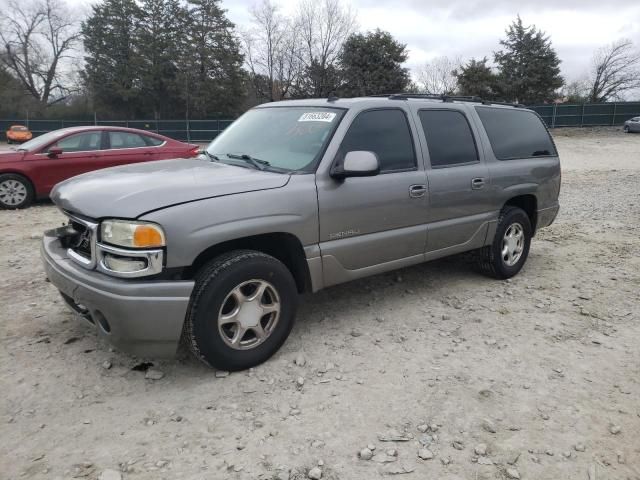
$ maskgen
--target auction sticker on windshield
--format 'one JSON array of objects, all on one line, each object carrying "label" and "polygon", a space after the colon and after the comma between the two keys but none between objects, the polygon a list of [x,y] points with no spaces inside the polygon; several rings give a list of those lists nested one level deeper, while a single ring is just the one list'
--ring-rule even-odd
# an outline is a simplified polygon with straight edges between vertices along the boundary
[{"label": "auction sticker on windshield", "polygon": [[308,122],[312,121],[323,122],[328,122],[328,123],[332,122],[336,115],[336,113],[328,112],[311,112],[302,114],[298,121],[301,122]]}]

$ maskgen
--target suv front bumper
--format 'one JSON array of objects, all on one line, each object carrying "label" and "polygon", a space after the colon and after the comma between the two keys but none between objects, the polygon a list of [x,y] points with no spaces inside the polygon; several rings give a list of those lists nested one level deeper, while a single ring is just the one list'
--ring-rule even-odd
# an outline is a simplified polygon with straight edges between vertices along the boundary
[{"label": "suv front bumper", "polygon": [[116,278],[91,270],[84,269],[69,258],[66,250],[61,245],[55,230],[46,231],[40,248],[46,274],[50,281],[62,293],[65,300],[73,310],[97,329],[98,334],[122,350],[135,355],[145,357],[160,357],[173,356],[176,352],[189,302],[194,285],[193,281],[160,281],[125,280]]}]

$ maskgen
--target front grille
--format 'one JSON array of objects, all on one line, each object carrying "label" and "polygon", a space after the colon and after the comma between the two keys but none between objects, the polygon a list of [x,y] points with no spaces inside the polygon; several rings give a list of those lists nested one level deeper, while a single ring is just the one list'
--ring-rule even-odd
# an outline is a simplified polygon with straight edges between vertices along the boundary
[{"label": "front grille", "polygon": [[92,232],[87,226],[73,220],[70,220],[69,224],[73,232],[70,236],[68,242],[70,248],[78,254],[90,260],[92,256],[91,247],[91,238]]},{"label": "front grille", "polygon": [[97,224],[65,212],[69,218],[65,234],[61,239],[62,246],[67,249],[69,256],[78,263],[87,268],[93,268],[95,265],[95,245]]}]

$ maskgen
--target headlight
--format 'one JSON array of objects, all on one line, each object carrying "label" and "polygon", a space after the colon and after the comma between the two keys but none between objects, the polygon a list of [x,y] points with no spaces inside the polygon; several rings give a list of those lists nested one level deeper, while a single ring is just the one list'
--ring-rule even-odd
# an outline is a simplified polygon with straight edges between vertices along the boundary
[{"label": "headlight", "polygon": [[101,225],[101,241],[114,245],[125,247],[136,248],[162,247],[165,246],[165,236],[161,227],[153,223],[121,220],[104,220]]}]

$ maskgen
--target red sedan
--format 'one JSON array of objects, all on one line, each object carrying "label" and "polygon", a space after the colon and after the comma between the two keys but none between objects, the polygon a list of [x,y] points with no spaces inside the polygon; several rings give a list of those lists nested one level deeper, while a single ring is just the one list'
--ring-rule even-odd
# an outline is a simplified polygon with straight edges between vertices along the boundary
[{"label": "red sedan", "polygon": [[200,148],[196,145],[183,143],[154,133],[135,129],[111,127],[72,127],[49,132],[25,143],[15,150],[8,152],[0,152],[0,208],[24,208],[30,205],[35,198],[47,197],[54,185],[61,181],[86,172],[119,165],[165,159],[196,157]]}]

